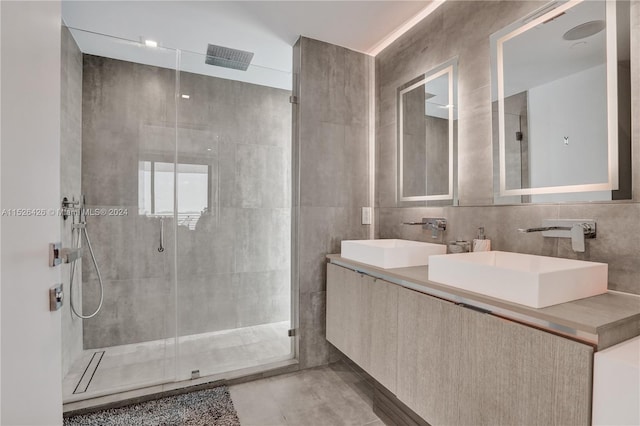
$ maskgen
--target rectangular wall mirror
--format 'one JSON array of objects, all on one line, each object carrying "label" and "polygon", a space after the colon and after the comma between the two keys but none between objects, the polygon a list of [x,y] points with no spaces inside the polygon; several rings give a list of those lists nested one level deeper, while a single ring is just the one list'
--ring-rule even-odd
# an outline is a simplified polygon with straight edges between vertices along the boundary
[{"label": "rectangular wall mirror", "polygon": [[429,205],[447,205],[456,204],[455,165],[457,137],[457,59],[452,59],[398,88],[398,202],[429,202]]},{"label": "rectangular wall mirror", "polygon": [[553,2],[491,36],[492,66],[492,96],[494,163],[494,199],[496,204],[596,201],[607,201],[631,198],[631,127],[629,2],[595,1]]}]

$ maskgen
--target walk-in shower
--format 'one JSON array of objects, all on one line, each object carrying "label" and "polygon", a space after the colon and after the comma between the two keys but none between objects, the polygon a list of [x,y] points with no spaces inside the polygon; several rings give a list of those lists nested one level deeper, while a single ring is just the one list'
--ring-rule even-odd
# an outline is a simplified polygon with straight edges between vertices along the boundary
[{"label": "walk-in shower", "polygon": [[[216,67],[206,64],[206,55],[109,37],[82,30],[63,28],[61,191],[70,199],[81,200],[83,215],[62,221],[63,247],[84,247],[82,261],[64,266],[63,277],[73,303],[63,306],[63,342],[64,402],[71,402],[129,390],[202,377],[212,380],[251,373],[293,362],[291,267],[291,74],[250,65],[246,71]],[[248,82],[257,78],[265,83]]]}]

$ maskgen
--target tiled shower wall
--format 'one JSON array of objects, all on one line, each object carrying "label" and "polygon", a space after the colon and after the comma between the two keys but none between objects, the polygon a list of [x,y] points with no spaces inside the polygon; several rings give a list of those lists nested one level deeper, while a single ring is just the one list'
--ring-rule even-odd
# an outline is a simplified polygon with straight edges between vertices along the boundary
[{"label": "tiled shower wall", "polygon": [[[67,27],[62,27],[61,39],[61,121],[60,148],[61,152],[60,165],[61,176],[60,189],[63,197],[79,199],[81,190],[82,98],[82,54]],[[81,352],[83,348],[82,335],[82,320],[71,314],[69,297],[73,297],[77,307],[81,306],[81,292],[82,278],[81,265],[77,264],[74,280],[73,295],[70,291],[70,285],[69,265],[62,265],[62,281],[67,299],[63,305],[62,312],[62,349],[63,377],[67,373],[72,363]],[[61,240],[63,247],[70,247],[72,242],[71,220],[64,221],[61,217]]]},{"label": "tiled shower wall", "polygon": [[[430,241],[432,235],[417,226],[403,226],[401,222],[416,221],[423,217],[443,216],[449,220],[444,240],[471,239],[475,236],[477,227],[484,226],[494,249],[605,262],[609,264],[609,289],[640,294],[640,203],[640,118],[640,2],[633,1],[631,7],[631,52],[634,190],[634,202],[589,204],[493,206],[492,141],[490,86],[490,35],[548,2],[490,1],[448,1],[376,57],[376,131],[377,161],[376,174],[377,238],[401,238]],[[396,208],[396,89],[406,82],[455,56],[459,58],[459,145],[458,163],[460,207],[422,208]],[[544,238],[538,234],[517,233],[518,228],[537,226],[546,218],[567,218],[596,219],[598,228],[597,239],[588,241],[586,253],[573,253],[568,240]]]},{"label": "tiled shower wall", "polygon": [[[288,320],[290,316],[291,109],[288,91],[188,73],[180,72],[180,93],[190,95],[189,99],[178,98],[177,131],[176,135],[175,71],[88,55],[84,55],[82,187],[90,207],[127,209],[127,215],[88,217],[88,226],[105,285],[105,303],[99,315],[84,322],[84,348],[94,348],[160,339],[174,335],[176,311],[180,336]],[[172,218],[164,219],[165,252],[158,252],[161,219],[138,215],[138,162],[152,159],[170,163],[174,162],[176,138],[179,163],[195,162],[209,167],[211,209],[191,229],[183,225],[177,227],[177,245]],[[97,277],[92,267],[84,266],[84,309],[91,309],[97,302]],[[175,302],[174,273],[177,273],[177,306]],[[175,272],[173,258],[177,246],[178,267]]]},{"label": "tiled shower wall", "polygon": [[303,37],[294,45],[294,92],[299,100],[294,109],[294,162],[299,178],[295,206],[298,213],[297,233],[298,263],[296,273],[299,277],[299,359],[301,367],[305,368],[327,363],[332,356],[331,347],[325,339],[326,255],[339,252],[341,239],[368,239],[369,225],[361,225],[360,208],[369,205],[368,127],[369,123],[369,69],[373,64],[368,56],[345,48]]}]

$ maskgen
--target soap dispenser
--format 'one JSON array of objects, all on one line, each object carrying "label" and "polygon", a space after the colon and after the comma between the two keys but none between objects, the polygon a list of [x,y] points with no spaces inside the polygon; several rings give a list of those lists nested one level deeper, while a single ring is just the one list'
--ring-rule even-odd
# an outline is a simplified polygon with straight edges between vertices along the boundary
[{"label": "soap dispenser", "polygon": [[478,233],[477,238],[473,240],[473,252],[477,252],[490,251],[491,249],[491,241],[486,238],[484,231],[484,227],[478,227]]}]

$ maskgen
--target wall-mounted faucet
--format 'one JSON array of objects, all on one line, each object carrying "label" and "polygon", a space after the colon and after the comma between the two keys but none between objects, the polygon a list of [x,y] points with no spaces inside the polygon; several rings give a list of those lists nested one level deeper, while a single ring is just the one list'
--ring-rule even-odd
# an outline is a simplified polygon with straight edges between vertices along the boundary
[{"label": "wall-mounted faucet", "polygon": [[445,218],[422,218],[422,222],[403,222],[403,224],[408,225],[422,225],[422,229],[429,230],[432,232],[432,238],[437,240],[438,236],[438,231],[446,231],[447,221]]},{"label": "wall-mounted faucet", "polygon": [[532,232],[542,232],[543,237],[548,237],[571,238],[572,244],[572,249],[576,252],[585,252],[585,238],[591,239],[596,238],[596,222],[593,220],[584,220],[562,219],[560,220],[543,220],[543,226],[541,227],[518,229],[519,232],[529,233]]},{"label": "wall-mounted faucet", "polygon": [[430,230],[432,231],[432,238],[437,240],[438,236],[438,231],[446,231],[447,221],[445,218],[423,218],[423,222],[427,222],[423,225],[423,229]]}]

